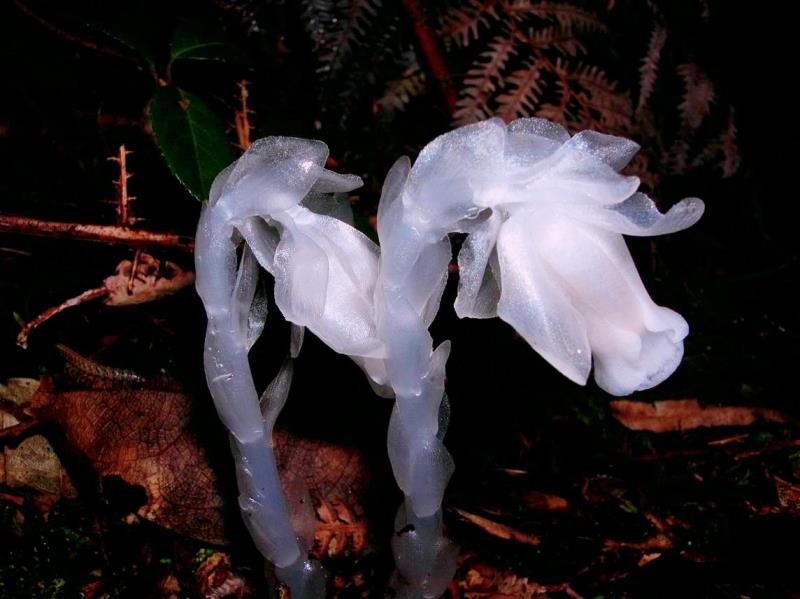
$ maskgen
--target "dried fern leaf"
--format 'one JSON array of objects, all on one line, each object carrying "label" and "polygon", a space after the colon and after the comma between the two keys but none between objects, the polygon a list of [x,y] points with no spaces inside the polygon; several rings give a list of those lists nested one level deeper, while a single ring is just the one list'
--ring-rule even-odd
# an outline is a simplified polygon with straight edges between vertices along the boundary
[{"label": "dried fern leaf", "polygon": [[723,130],[717,137],[711,140],[692,162],[692,166],[696,167],[713,162],[716,159],[721,155],[721,160],[716,163],[722,171],[723,177],[728,178],[732,176],[737,172],[741,162],[741,158],[736,140],[737,134],[737,128],[735,122],[734,111],[731,107],[726,127]]},{"label": "dried fern leaf", "polygon": [[652,94],[657,80],[659,63],[662,50],[666,41],[667,31],[662,25],[656,25],[651,35],[646,54],[642,60],[640,68],[640,90],[637,111],[641,111],[647,103]]},{"label": "dried fern leaf", "polygon": [[388,82],[384,94],[378,101],[379,107],[386,112],[403,111],[413,98],[422,94],[426,88],[426,78],[413,51],[409,51],[403,54],[402,62],[405,66],[402,77]]},{"label": "dried fern leaf", "polygon": [[466,47],[470,42],[478,39],[481,29],[489,26],[491,22],[499,20],[501,15],[497,12],[497,7],[501,4],[501,0],[469,0],[463,8],[451,10],[444,19],[440,32],[443,38],[455,40],[460,45]]},{"label": "dried fern leaf", "polygon": [[527,64],[522,68],[515,71],[507,78],[507,93],[501,95],[496,99],[499,106],[498,115],[508,122],[518,117],[527,116],[536,112],[542,91],[541,70],[540,65],[538,61]]},{"label": "dried fern leaf", "polygon": [[615,82],[609,80],[603,70],[596,66],[578,63],[577,68],[569,72],[569,80],[576,85],[583,89],[585,93],[575,95],[581,102],[582,112],[586,120],[585,124],[592,127],[597,127],[607,132],[622,133],[632,129],[632,108],[629,94],[618,90]]},{"label": "dried fern leaf", "polygon": [[533,0],[509,0],[505,6],[507,14],[514,19],[520,20],[532,15],[545,20],[556,23],[564,29],[572,31],[607,31],[607,25],[594,14],[570,4],[555,3]]},{"label": "dried fern leaf", "polygon": [[522,36],[526,44],[536,50],[552,50],[561,55],[574,57],[585,52],[585,48],[569,29],[557,25],[538,29],[531,29],[527,36]]},{"label": "dried fern leaf", "polygon": [[353,49],[366,34],[369,27],[377,15],[383,0],[305,0],[304,17],[305,26],[314,43],[319,63],[318,72],[325,75],[335,74],[342,69]]},{"label": "dried fern leaf", "polygon": [[685,92],[682,100],[678,107],[682,118],[683,122],[693,129],[697,129],[710,112],[710,106],[714,100],[714,88],[711,82],[697,64],[693,63],[678,65],[677,71],[684,83]]},{"label": "dried fern leaf", "polygon": [[515,46],[517,38],[513,35],[507,32],[496,36],[479,58],[467,72],[460,98],[457,103],[454,115],[454,124],[461,125],[476,122],[486,118],[491,115],[488,105],[489,100],[497,88],[503,84],[503,73],[510,57],[516,53]]}]

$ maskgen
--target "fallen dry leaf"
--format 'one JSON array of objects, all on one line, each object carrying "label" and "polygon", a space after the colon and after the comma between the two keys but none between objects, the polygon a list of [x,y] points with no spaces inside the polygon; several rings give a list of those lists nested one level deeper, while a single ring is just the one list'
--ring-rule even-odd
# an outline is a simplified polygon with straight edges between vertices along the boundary
[{"label": "fallen dry leaf", "polygon": [[55,501],[61,498],[73,498],[77,496],[77,492],[56,453],[45,437],[41,435],[36,435],[25,439],[14,448],[5,447],[0,458],[0,484],[4,484],[11,489],[25,489],[40,494],[49,496]]},{"label": "fallen dry leaf", "polygon": [[[173,381],[161,380],[150,383],[128,371],[108,368],[63,347],[62,354],[76,383],[90,388],[59,390],[49,378],[40,386],[38,381],[14,380],[0,390],[31,414],[39,422],[53,423],[61,429],[69,446],[86,457],[100,478],[116,476],[128,484],[141,487],[146,495],[146,502],[136,511],[139,516],[182,534],[213,543],[225,543],[220,492],[216,475],[208,463],[204,451],[187,428],[192,401]],[[363,456],[358,450],[317,440],[302,438],[277,429],[275,436],[276,455],[285,488],[300,484],[308,490],[316,507],[317,524],[315,550],[320,555],[337,556],[349,551],[357,555],[366,547],[367,525],[359,499],[363,496],[369,482]],[[17,487],[23,482],[35,491],[49,497],[74,496],[74,491],[54,451],[44,437],[29,437],[13,449],[6,446],[0,456],[0,472],[5,482]],[[0,413],[3,427],[18,424],[10,414]],[[169,388],[151,388],[147,385],[161,385]]]},{"label": "fallen dry leaf", "polygon": [[604,540],[604,550],[632,549],[642,552],[638,565],[643,566],[661,556],[662,552],[675,548],[676,538],[672,531],[672,526],[688,527],[686,523],[673,518],[663,519],[649,512],[644,515],[657,532],[640,541],[621,541],[610,539]]},{"label": "fallen dry leaf", "polygon": [[638,431],[663,432],[692,430],[701,427],[736,426],[746,426],[758,421],[785,423],[791,420],[779,411],[757,407],[734,406],[720,407],[708,407],[700,405],[697,400],[688,399],[686,400],[669,400],[650,403],[622,400],[610,402],[613,417],[627,428]]},{"label": "fallen dry leaf", "polygon": [[39,380],[28,378],[10,378],[5,385],[0,384],[0,399],[19,405],[23,405],[29,402],[35,393],[39,386]]},{"label": "fallen dry leaf", "polygon": [[367,545],[367,524],[360,501],[369,485],[368,472],[362,453],[356,449],[317,440],[297,437],[281,430],[276,430],[274,440],[277,464],[282,475],[282,482],[285,489],[299,483],[310,492],[318,521],[315,532],[315,542],[311,552],[317,557],[342,555],[347,550],[358,556]]},{"label": "fallen dry leaf", "polygon": [[800,515],[800,485],[787,481],[775,476],[774,479],[779,505],[785,510],[795,515]]},{"label": "fallen dry leaf", "polygon": [[548,597],[558,592],[575,599],[580,599],[580,595],[573,590],[569,584],[544,585],[533,581],[510,570],[500,570],[495,566],[479,561],[475,556],[468,556],[460,566],[451,587],[451,596],[466,599],[532,599],[538,597]]},{"label": "fallen dry leaf", "polygon": [[199,565],[194,576],[200,595],[207,599],[221,599],[225,597],[234,597],[238,599],[251,594],[244,580],[234,573],[230,558],[227,554],[220,552],[214,552]]},{"label": "fallen dry leaf", "polygon": [[315,557],[320,558],[325,555],[332,557],[343,554],[348,548],[355,555],[361,554],[366,546],[367,538],[367,527],[364,518],[352,512],[349,507],[340,500],[329,502],[322,498],[317,498],[316,514],[318,521],[315,533],[315,542],[311,552]]},{"label": "fallen dry leaf", "polygon": [[223,527],[222,504],[216,475],[209,465],[202,449],[185,429],[192,402],[182,392],[154,390],[145,388],[89,389],[57,391],[50,380],[45,380],[32,400],[32,405],[41,419],[57,424],[71,447],[86,456],[99,477],[117,476],[130,485],[141,486],[147,495],[147,501],[137,512],[139,516],[180,533],[211,543],[222,543],[226,540]]},{"label": "fallen dry leaf", "polygon": [[[25,438],[15,446],[3,446],[0,452],[0,484],[12,489],[26,490],[49,496],[53,502],[62,497],[75,497],[77,493],[59,458],[46,438],[40,434]],[[6,385],[0,385],[0,399],[21,407],[26,406],[40,385],[37,379],[15,378],[9,380]],[[0,431],[19,424],[18,419],[8,412],[0,410]]]},{"label": "fallen dry leaf", "polygon": [[107,305],[118,306],[138,304],[158,300],[173,294],[190,285],[194,280],[194,272],[182,270],[178,265],[168,261],[162,261],[145,252],[140,251],[134,260],[123,260],[117,266],[114,274],[103,280],[103,287],[107,292],[107,296],[102,302]]},{"label": "fallen dry leaf", "polygon": [[542,540],[536,535],[520,531],[509,526],[502,524],[481,516],[454,507],[454,511],[464,520],[480,528],[490,535],[503,539],[534,546],[538,546]]},{"label": "fallen dry leaf", "polygon": [[524,495],[523,499],[527,506],[534,510],[541,511],[562,511],[568,509],[569,505],[567,500],[559,496],[543,493],[535,490],[529,492]]},{"label": "fallen dry leaf", "polygon": [[362,453],[357,449],[319,440],[298,437],[283,430],[278,430],[275,435],[274,443],[277,463],[282,473],[282,481],[286,487],[300,481],[317,495],[331,501],[342,500],[355,510],[355,498],[361,495],[368,484],[368,473]]},{"label": "fallen dry leaf", "polygon": [[117,266],[114,274],[105,279],[100,287],[88,289],[76,296],[68,299],[56,306],[50,307],[35,317],[22,327],[17,337],[17,345],[25,350],[30,335],[48,320],[66,310],[102,297],[104,305],[121,306],[139,304],[156,300],[172,295],[194,282],[194,273],[183,269],[169,261],[162,262],[144,251],[138,250],[133,260],[123,260]]}]

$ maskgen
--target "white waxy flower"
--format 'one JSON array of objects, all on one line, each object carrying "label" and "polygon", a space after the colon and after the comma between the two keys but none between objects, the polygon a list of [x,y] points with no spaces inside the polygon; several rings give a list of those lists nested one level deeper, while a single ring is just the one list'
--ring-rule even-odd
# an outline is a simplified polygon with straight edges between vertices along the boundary
[{"label": "white waxy flower", "polygon": [[[259,264],[275,277],[275,302],[287,320],[300,327],[307,327],[335,351],[351,356],[366,372],[378,391],[385,382],[384,350],[375,333],[373,294],[378,268],[379,250],[372,241],[352,226],[352,213],[346,200],[338,195],[361,186],[361,179],[353,175],[341,175],[324,169],[329,150],[323,142],[301,139],[272,137],[256,141],[241,158],[219,174],[213,185],[208,205],[204,207],[198,231],[198,270],[213,272],[213,276],[198,278],[198,289],[211,314],[216,306],[226,310],[228,300],[226,294],[236,276],[234,242],[243,237]],[[227,245],[227,252],[210,252],[205,249]],[[203,269],[205,260],[217,260],[221,263]]]},{"label": "white waxy flower", "polygon": [[662,215],[650,199],[637,191],[639,179],[618,174],[639,148],[637,143],[587,130],[571,137],[562,127],[541,119],[520,119],[507,126],[494,119],[447,133],[428,144],[410,172],[402,199],[435,236],[455,229],[469,233],[459,256],[460,279],[456,310],[460,317],[487,318],[498,316],[512,325],[546,359],[571,380],[584,385],[594,361],[595,379],[602,388],[617,396],[652,387],[671,375],[680,362],[688,326],[681,315],[653,303],[639,277],[621,234],[648,236],[675,232],[693,225],[703,213],[703,201],[687,198]]},{"label": "white waxy flower", "polygon": [[583,385],[588,377],[593,356],[596,382],[613,395],[624,395],[656,385],[669,376],[679,364],[688,327],[681,315],[653,303],[643,285],[621,234],[648,236],[674,232],[693,225],[703,213],[703,203],[695,198],[682,201],[663,215],[645,195],[635,192],[639,179],[617,174],[639,148],[629,140],[587,131],[571,137],[562,129],[546,121],[527,119],[514,122],[506,130],[502,191],[477,189],[476,203],[493,211],[467,240],[468,250],[461,258],[462,283],[456,308],[461,316],[486,317],[495,309],[498,316],[510,323],[546,359],[569,378]]}]

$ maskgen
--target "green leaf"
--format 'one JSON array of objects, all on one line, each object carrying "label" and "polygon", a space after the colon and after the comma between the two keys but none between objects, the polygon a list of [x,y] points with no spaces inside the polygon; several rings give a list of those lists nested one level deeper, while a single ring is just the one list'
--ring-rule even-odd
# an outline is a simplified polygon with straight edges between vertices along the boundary
[{"label": "green leaf", "polygon": [[206,201],[214,177],[236,157],[226,136],[224,124],[202,100],[190,93],[173,86],[167,86],[158,89],[150,105],[150,118],[156,141],[170,169],[177,179],[200,201]]},{"label": "green leaf", "polygon": [[171,60],[187,60],[212,61],[243,65],[249,65],[249,60],[243,49],[227,37],[220,29],[219,25],[201,21],[188,21],[179,23],[174,33],[171,49]]}]

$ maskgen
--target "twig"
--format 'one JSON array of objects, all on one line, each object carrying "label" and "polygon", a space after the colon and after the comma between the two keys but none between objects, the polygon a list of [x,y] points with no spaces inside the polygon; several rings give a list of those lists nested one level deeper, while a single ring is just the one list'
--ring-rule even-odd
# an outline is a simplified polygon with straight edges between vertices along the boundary
[{"label": "twig", "polygon": [[130,202],[134,200],[135,196],[129,195],[128,190],[127,181],[134,175],[127,172],[126,156],[132,152],[126,150],[125,146],[123,143],[119,148],[118,156],[112,156],[107,159],[118,163],[120,172],[119,177],[114,183],[117,188],[117,205],[116,209],[117,217],[117,225],[123,227],[130,227],[136,220],[133,216],[130,207]]},{"label": "twig", "polygon": [[138,61],[129,55],[109,47],[103,46],[92,40],[85,39],[63,30],[36,14],[25,4],[19,0],[15,0],[15,6],[19,11],[35,21],[43,27],[47,29],[63,39],[79,44],[89,49],[120,59],[133,63],[138,65]]},{"label": "twig", "polygon": [[235,113],[235,125],[239,148],[244,152],[251,146],[251,135],[252,127],[249,121],[249,116],[252,112],[248,107],[248,100],[249,94],[247,86],[248,82],[242,79],[238,84],[240,91],[240,107]]},{"label": "twig", "polygon": [[413,22],[414,31],[432,74],[439,85],[449,112],[452,115],[456,107],[457,95],[451,84],[451,76],[438,46],[435,34],[427,24],[421,8],[416,0],[402,0],[403,5],[410,15]]},{"label": "twig", "polygon": [[135,281],[136,281],[138,268],[142,250],[139,248],[137,248],[134,255],[131,266],[131,271],[126,285],[127,291],[129,295],[133,293]]},{"label": "twig", "polygon": [[194,243],[192,238],[173,233],[166,233],[142,230],[135,230],[128,227],[50,221],[46,221],[27,217],[8,215],[0,215],[0,234],[7,233],[44,237],[61,238],[89,241],[122,244],[134,247],[167,247],[189,252],[193,251]]},{"label": "twig", "polygon": [[24,349],[27,348],[27,343],[29,335],[38,327],[52,317],[65,310],[91,300],[107,295],[108,291],[105,287],[101,287],[88,290],[80,294],[63,302],[57,306],[49,308],[30,321],[22,328],[17,337],[17,345]]}]

